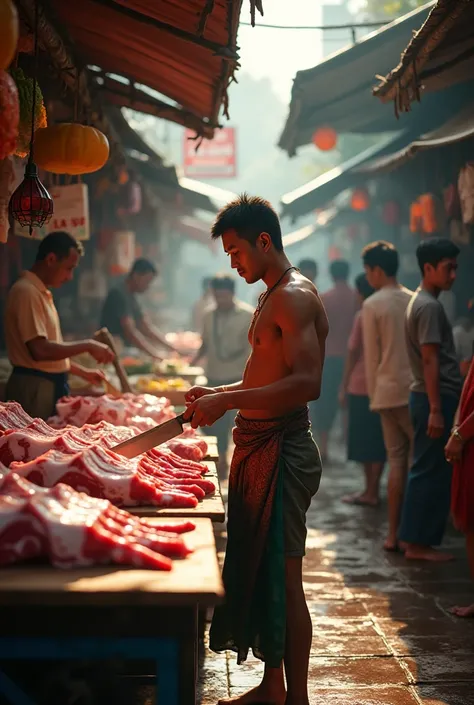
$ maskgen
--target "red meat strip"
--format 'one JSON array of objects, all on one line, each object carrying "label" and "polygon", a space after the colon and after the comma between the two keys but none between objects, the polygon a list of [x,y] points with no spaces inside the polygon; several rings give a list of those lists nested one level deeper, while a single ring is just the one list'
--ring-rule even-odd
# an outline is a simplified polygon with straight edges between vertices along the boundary
[{"label": "red meat strip", "polygon": [[56,450],[51,450],[31,461],[25,463],[17,462],[11,464],[11,470],[41,486],[51,487],[59,483],[64,483],[81,492],[85,492],[93,497],[108,499],[114,504],[128,506],[147,504],[164,507],[187,508],[197,506],[197,497],[191,492],[176,488],[155,477],[151,472],[139,467],[139,461],[126,459],[111,452],[102,446],[93,445],[84,450],[74,454],[66,454]]},{"label": "red meat strip", "polygon": [[165,461],[172,467],[183,469],[188,469],[205,475],[208,471],[207,466],[201,463],[192,460],[181,458],[169,449],[163,443],[163,446],[158,446],[150,450],[147,454],[152,460],[159,461]]},{"label": "red meat strip", "polygon": [[13,473],[1,473],[0,478],[0,565],[5,565],[33,558],[47,557],[56,568],[69,568],[108,563],[128,564],[142,568],[162,570],[172,570],[172,558],[185,558],[190,552],[179,533],[195,528],[189,521],[176,525],[152,524],[118,509],[106,500],[92,498],[82,493],[76,492],[66,485],[60,484],[51,489],[40,488]]},{"label": "red meat strip", "polygon": [[167,448],[183,459],[188,459],[198,462],[204,459],[208,452],[208,447],[206,441],[203,439],[198,437],[190,438],[181,438],[173,439],[164,444]]}]

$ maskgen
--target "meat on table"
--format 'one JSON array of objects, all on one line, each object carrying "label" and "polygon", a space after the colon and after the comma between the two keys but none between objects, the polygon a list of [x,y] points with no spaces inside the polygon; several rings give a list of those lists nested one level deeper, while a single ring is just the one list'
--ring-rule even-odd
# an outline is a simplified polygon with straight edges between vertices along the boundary
[{"label": "meat on table", "polygon": [[0,468],[0,567],[28,559],[47,558],[57,568],[68,568],[108,563],[127,564],[142,568],[168,571],[172,569],[172,560],[186,557],[190,552],[181,534],[195,529],[193,522],[183,521],[176,524],[148,522],[119,509],[106,500],[93,498],[62,483],[48,489],[39,487],[13,472]]}]

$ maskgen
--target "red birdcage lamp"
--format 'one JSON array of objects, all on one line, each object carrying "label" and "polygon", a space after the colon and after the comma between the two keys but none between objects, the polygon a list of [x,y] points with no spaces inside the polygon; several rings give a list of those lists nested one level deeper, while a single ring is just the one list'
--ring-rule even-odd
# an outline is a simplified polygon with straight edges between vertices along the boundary
[{"label": "red birdcage lamp", "polygon": [[49,221],[53,214],[53,200],[47,190],[38,177],[38,170],[34,160],[34,140],[36,97],[36,88],[38,69],[38,0],[35,1],[35,27],[34,38],[35,68],[32,98],[32,124],[28,162],[25,169],[24,179],[12,195],[9,204],[9,215],[23,227],[28,226],[30,235],[32,235],[33,229],[41,227]]}]

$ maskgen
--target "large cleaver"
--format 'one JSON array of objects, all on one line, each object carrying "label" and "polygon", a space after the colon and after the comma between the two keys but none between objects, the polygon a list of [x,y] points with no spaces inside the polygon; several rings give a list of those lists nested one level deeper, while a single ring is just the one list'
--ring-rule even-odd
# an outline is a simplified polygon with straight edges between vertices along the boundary
[{"label": "large cleaver", "polygon": [[113,447],[111,450],[127,458],[133,458],[183,433],[185,423],[189,423],[190,419],[185,421],[184,413],[159,425],[152,429],[146,431]]}]

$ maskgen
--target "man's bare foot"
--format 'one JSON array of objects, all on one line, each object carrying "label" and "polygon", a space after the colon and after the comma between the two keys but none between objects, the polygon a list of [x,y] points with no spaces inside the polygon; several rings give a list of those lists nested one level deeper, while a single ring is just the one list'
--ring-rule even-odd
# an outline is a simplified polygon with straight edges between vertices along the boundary
[{"label": "man's bare foot", "polygon": [[471,606],[463,607],[455,606],[449,610],[452,614],[458,617],[465,618],[474,618],[474,602]]},{"label": "man's bare foot", "polygon": [[349,504],[374,507],[378,506],[379,501],[377,497],[374,497],[365,493],[356,493],[354,494],[348,495],[342,498],[342,502]]},{"label": "man's bare foot", "polygon": [[278,690],[271,688],[264,684],[260,684],[259,686],[239,696],[219,700],[217,705],[285,705],[286,697],[286,693],[284,689]]},{"label": "man's bare foot", "polygon": [[411,544],[408,544],[405,554],[405,558],[412,560],[421,560],[435,562],[446,562],[454,560],[454,556],[453,555],[441,552],[431,547]]},{"label": "man's bare foot", "polygon": [[392,537],[388,536],[383,545],[384,550],[388,552],[397,552],[401,549],[400,548],[397,538]]}]

